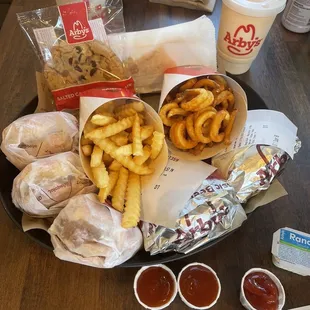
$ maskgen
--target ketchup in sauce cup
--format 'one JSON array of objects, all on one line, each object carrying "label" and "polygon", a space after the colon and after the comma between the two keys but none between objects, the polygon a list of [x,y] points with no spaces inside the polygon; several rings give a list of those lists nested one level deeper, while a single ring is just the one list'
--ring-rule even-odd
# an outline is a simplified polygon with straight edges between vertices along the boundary
[{"label": "ketchup in sauce cup", "polygon": [[253,268],[248,271],[244,276],[241,283],[241,287],[240,300],[242,304],[246,309],[253,310],[281,310],[285,303],[285,294],[284,289],[281,283],[277,277],[273,274],[267,270],[259,268]]},{"label": "ketchup in sauce cup", "polygon": [[217,301],[220,295],[221,289],[221,285],[219,280],[214,270],[210,267],[204,264],[198,263],[191,263],[183,268],[179,274],[178,279],[178,288],[180,296],[183,302],[188,306],[193,309],[208,309],[212,307]]},{"label": "ketchup in sauce cup", "polygon": [[174,300],[177,293],[177,284],[175,276],[171,270],[166,265],[158,265],[143,267],[138,271],[135,277],[134,284],[134,292],[136,297],[138,301],[143,307],[147,309],[158,310],[166,308]]}]

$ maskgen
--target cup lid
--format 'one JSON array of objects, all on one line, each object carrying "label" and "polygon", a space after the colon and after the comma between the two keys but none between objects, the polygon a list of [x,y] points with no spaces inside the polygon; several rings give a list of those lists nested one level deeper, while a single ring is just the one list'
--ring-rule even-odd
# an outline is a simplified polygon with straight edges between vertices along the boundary
[{"label": "cup lid", "polygon": [[241,14],[256,17],[262,17],[275,16],[279,13],[285,8],[286,0],[223,0],[223,3],[231,9]]}]

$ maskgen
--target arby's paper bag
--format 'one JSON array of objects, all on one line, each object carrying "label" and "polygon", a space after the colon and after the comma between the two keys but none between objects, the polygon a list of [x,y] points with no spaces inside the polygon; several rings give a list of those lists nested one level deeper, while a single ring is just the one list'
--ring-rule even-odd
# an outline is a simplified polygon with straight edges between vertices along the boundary
[{"label": "arby's paper bag", "polygon": [[[197,78],[206,76],[217,75],[223,76],[232,90],[235,98],[235,107],[238,111],[234,125],[231,134],[231,140],[234,141],[239,136],[243,129],[247,118],[247,98],[245,92],[238,83],[231,78],[222,74],[217,73],[212,69],[202,66],[181,66],[179,67],[171,68],[165,71],[163,86],[160,99],[159,110],[163,104],[165,99],[172,89],[177,88],[179,84],[195,77]],[[194,155],[188,152],[183,151],[175,147],[167,136],[166,138],[167,144],[170,151],[181,158],[187,160],[197,161],[210,158],[222,151],[227,147],[224,143],[214,144],[211,148],[206,148],[198,155]]]},{"label": "arby's paper bag", "polygon": [[[105,106],[105,110],[111,112],[115,107],[126,104],[127,100],[131,100],[142,102],[145,107],[145,123],[153,126],[156,131],[164,133],[163,125],[161,120],[156,112],[153,108],[132,93],[134,92],[127,88],[108,88],[106,89],[94,89],[86,91],[80,94],[80,119],[79,138],[81,138],[86,122],[95,110],[100,107]],[[142,188],[148,184],[157,180],[165,168],[168,160],[168,148],[165,142],[159,155],[149,166],[154,169],[154,173],[150,175],[144,176],[141,178]],[[83,168],[88,177],[93,181],[93,175],[90,167],[89,160],[83,153],[80,146],[80,156]]]}]

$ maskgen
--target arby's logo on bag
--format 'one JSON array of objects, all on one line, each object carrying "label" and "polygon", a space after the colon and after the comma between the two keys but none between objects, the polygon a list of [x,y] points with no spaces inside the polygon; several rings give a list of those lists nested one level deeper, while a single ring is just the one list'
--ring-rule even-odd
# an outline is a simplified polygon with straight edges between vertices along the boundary
[{"label": "arby's logo on bag", "polygon": [[87,8],[85,2],[77,2],[79,3],[74,3],[60,6],[58,7],[60,14],[62,18],[63,25],[65,32],[67,41],[69,44],[73,44],[82,42],[91,41],[94,39],[92,31],[88,21],[88,13]]},{"label": "arby's logo on bag", "polygon": [[77,21],[73,23],[73,30],[70,30],[70,37],[74,37],[72,38],[76,40],[81,40],[87,37],[88,32],[89,34],[90,29],[84,26],[81,22],[82,21],[77,20]]},{"label": "arby's logo on bag", "polygon": [[229,51],[235,55],[238,55],[243,56],[251,54],[253,52],[254,48],[260,45],[263,39],[256,36],[255,35],[255,26],[251,24],[247,24],[249,25],[241,25],[237,28],[233,34],[231,34],[228,30],[226,33],[224,40],[228,43],[227,48]]}]

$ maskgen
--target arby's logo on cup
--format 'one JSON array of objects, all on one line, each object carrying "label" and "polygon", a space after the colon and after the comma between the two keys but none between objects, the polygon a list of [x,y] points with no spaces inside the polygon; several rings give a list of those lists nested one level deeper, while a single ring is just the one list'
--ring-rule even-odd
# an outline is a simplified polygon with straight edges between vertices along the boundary
[{"label": "arby's logo on cup", "polygon": [[77,2],[79,3],[75,3],[64,5],[58,7],[60,14],[62,18],[63,26],[65,31],[67,43],[72,44],[89,41],[93,41],[94,37],[88,21],[88,13],[86,3],[82,2]]},{"label": "arby's logo on cup", "polygon": [[224,40],[228,43],[227,48],[232,54],[237,55],[243,56],[251,54],[253,52],[254,48],[260,45],[263,39],[255,35],[255,31],[256,31],[255,27],[253,24],[241,25],[237,28],[233,34],[227,30]]}]

